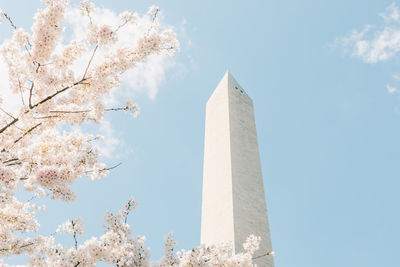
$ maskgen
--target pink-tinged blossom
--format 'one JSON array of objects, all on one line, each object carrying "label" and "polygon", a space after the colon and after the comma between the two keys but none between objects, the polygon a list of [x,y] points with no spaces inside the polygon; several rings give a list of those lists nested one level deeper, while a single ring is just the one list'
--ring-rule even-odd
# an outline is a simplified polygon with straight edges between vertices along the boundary
[{"label": "pink-tinged blossom", "polygon": [[57,169],[55,168],[50,168],[46,167],[48,168],[43,168],[38,170],[36,174],[36,179],[37,183],[43,186],[43,187],[51,189],[55,187],[57,184],[59,177],[59,173]]},{"label": "pink-tinged blossom", "polygon": [[[122,266],[150,266],[150,249],[146,247],[144,236],[132,236],[131,229],[127,222],[128,214],[137,207],[135,199],[130,199],[121,210],[115,213],[107,212],[104,217],[106,226],[103,235],[79,243],[77,237],[83,234],[83,220],[79,218],[69,220],[58,228],[55,234],[68,233],[74,238],[74,246],[69,248],[56,243],[53,235],[41,236],[37,234],[39,224],[36,219],[36,213],[46,208],[35,204],[36,198],[45,198],[74,201],[77,197],[71,187],[77,179],[84,177],[94,180],[103,178],[112,169],[99,161],[100,155],[97,144],[100,138],[79,131],[79,126],[88,122],[100,123],[107,111],[124,110],[135,116],[139,113],[138,105],[128,99],[120,108],[107,108],[104,101],[110,92],[121,84],[121,75],[153,55],[172,55],[180,48],[175,33],[170,29],[163,29],[158,22],[159,8],[153,5],[143,17],[133,12],[124,12],[120,14],[121,21],[120,25],[107,25],[94,20],[96,10],[94,4],[85,0],[80,3],[81,15],[87,17],[86,39],[63,42],[62,29],[68,0],[44,0],[46,7],[36,12],[31,33],[19,28],[15,29],[11,38],[0,45],[0,56],[8,70],[9,90],[21,96],[21,108],[11,113],[4,110],[0,101],[0,257],[24,254],[28,256],[28,266],[95,266],[100,262]],[[234,254],[230,243],[207,247],[201,246],[188,251],[174,252],[175,241],[170,233],[165,239],[165,254],[160,263],[151,266],[252,266],[251,258],[258,245],[259,239],[251,236],[246,244],[244,253]],[[130,23],[135,23],[140,20],[151,22],[147,30],[124,46],[116,45],[121,28]],[[28,191],[33,197],[23,203],[16,199],[15,193],[18,188]],[[6,19],[5,14],[0,9],[0,21]],[[78,72],[73,63],[78,63],[83,66]],[[0,260],[1,267],[7,265]],[[28,237],[27,232],[33,232]]]}]

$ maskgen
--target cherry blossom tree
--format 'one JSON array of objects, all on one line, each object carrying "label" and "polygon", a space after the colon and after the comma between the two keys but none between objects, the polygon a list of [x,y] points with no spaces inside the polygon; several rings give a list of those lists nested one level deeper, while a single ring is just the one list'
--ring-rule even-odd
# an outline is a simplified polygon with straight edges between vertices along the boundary
[{"label": "cherry blossom tree", "polygon": [[[209,247],[201,246],[187,251],[173,252],[176,244],[170,233],[165,238],[165,255],[158,263],[149,263],[150,250],[145,247],[145,236],[133,237],[126,217],[136,206],[135,199],[130,199],[122,209],[115,213],[106,212],[104,218],[106,227],[103,234],[78,244],[77,236],[82,235],[84,230],[82,218],[76,218],[69,220],[57,228],[54,234],[47,236],[37,234],[40,225],[36,218],[36,213],[45,207],[35,205],[34,200],[40,198],[58,199],[64,201],[73,201],[77,198],[71,187],[76,180],[82,178],[101,179],[112,169],[99,161],[100,153],[95,143],[100,137],[82,133],[78,127],[89,122],[101,123],[104,113],[114,111],[127,111],[136,116],[140,110],[130,99],[119,107],[106,107],[105,98],[112,90],[120,86],[123,73],[133,68],[150,56],[160,54],[173,55],[180,46],[172,29],[161,29],[158,18],[159,9],[153,6],[143,16],[127,11],[120,14],[120,24],[108,25],[95,20],[96,6],[88,1],[82,1],[79,6],[81,15],[86,21],[86,38],[70,40],[68,44],[63,41],[63,24],[69,4],[69,0],[44,0],[45,7],[37,11],[30,32],[18,27],[7,13],[0,9],[0,22],[10,24],[13,37],[0,45],[1,60],[8,66],[8,88],[0,88],[0,175],[0,256],[5,259],[9,256],[24,254],[28,256],[27,266],[95,266],[99,261],[120,266],[252,266],[252,255],[258,247],[260,239],[251,235],[245,244],[243,253],[233,254],[231,244],[222,244]],[[146,31],[126,45],[118,44],[122,28],[134,25],[145,19],[151,22]],[[21,106],[15,110],[6,110],[3,104],[9,101],[3,97],[4,89],[20,96]],[[56,243],[54,237],[60,232],[65,232],[74,238],[74,246],[70,248]],[[16,189],[26,190],[32,194],[32,200],[22,202],[17,199]],[[9,266],[1,260],[0,266]],[[77,61],[82,68],[75,68]]]}]

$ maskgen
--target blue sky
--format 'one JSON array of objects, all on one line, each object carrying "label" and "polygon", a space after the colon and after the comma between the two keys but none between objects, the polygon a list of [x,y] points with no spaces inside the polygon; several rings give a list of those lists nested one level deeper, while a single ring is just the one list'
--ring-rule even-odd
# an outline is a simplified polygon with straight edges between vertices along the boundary
[{"label": "blue sky", "polygon": [[[104,158],[108,164],[124,163],[101,181],[79,180],[75,186],[79,198],[73,205],[49,201],[47,211],[38,217],[42,226],[41,233],[51,233],[68,218],[81,216],[85,219],[86,233],[85,238],[100,234],[103,214],[106,209],[117,210],[132,194],[139,203],[137,211],[129,217],[134,234],[146,235],[153,259],[161,258],[163,236],[172,230],[180,248],[189,249],[199,244],[205,103],[228,68],[254,102],[264,180],[276,266],[281,267],[398,266],[400,182],[400,94],[394,88],[400,87],[397,75],[400,71],[397,45],[395,41],[386,48],[390,55],[384,60],[372,60],[375,50],[358,46],[360,40],[372,47],[381,48],[378,37],[386,30],[396,33],[400,26],[397,20],[390,21],[381,14],[393,14],[386,8],[397,2],[383,0],[287,1],[270,0],[266,1],[155,1],[102,1],[95,3],[119,12],[127,9],[145,12],[150,5],[155,4],[161,7],[164,23],[174,26],[181,42],[181,52],[167,64],[165,76],[158,85],[158,94],[151,99],[145,92],[134,92],[135,100],[141,107],[142,113],[136,120],[125,114],[113,114],[107,117],[115,136],[120,142],[112,153],[116,158]],[[40,4],[37,0],[2,1],[0,7],[13,17],[16,24],[27,27],[31,24],[33,13]],[[2,24],[0,28],[0,40],[5,39],[10,29]],[[366,29],[366,25],[370,25],[367,35],[356,35]]]}]

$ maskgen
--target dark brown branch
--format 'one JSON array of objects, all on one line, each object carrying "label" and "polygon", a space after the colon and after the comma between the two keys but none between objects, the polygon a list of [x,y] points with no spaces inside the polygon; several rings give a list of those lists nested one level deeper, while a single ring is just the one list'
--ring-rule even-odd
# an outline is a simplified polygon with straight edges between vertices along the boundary
[{"label": "dark brown branch", "polygon": [[31,98],[32,100],[33,86],[34,88],[34,83],[33,81],[30,88],[29,99],[29,108],[32,109],[33,108]]},{"label": "dark brown branch", "polygon": [[[50,100],[59,94],[66,91],[71,88],[82,83],[91,78],[82,78],[81,80],[69,86],[64,87],[63,89],[59,90],[52,94],[53,95],[48,96],[37,103],[33,105],[30,105],[31,110],[32,109]],[[2,128],[0,129],[0,133],[2,133],[11,126],[15,124],[15,123],[19,121],[19,118],[14,118],[13,120]],[[28,112],[30,111],[26,111],[26,113]],[[31,88],[33,88],[32,86]]]},{"label": "dark brown branch", "polygon": [[252,258],[253,260],[267,256],[271,255],[272,257],[273,253],[274,252],[268,252],[266,253]]},{"label": "dark brown branch", "polygon": [[2,128],[0,129],[0,133],[2,133],[9,127],[16,123],[16,122],[20,119],[16,118],[15,119],[6,125]]},{"label": "dark brown branch", "polygon": [[12,162],[14,163],[7,164],[6,167],[8,167],[16,165],[20,165],[23,163],[21,162]]},{"label": "dark brown branch", "polygon": [[59,90],[52,94],[53,95],[48,96],[40,101],[34,105],[33,105],[31,109],[35,108],[35,107],[44,103],[53,98],[59,94],[75,86],[80,84],[84,81],[90,78],[82,78],[80,81],[76,82],[72,85],[62,88],[64,89]]},{"label": "dark brown branch", "polygon": [[2,162],[4,164],[5,164],[9,163],[13,161],[17,161],[20,159],[16,158],[12,158],[14,159],[10,159]]},{"label": "dark brown branch", "polygon": [[35,129],[41,125],[43,123],[39,123],[37,124],[24,133],[23,135],[14,141],[14,144],[18,142],[24,137],[28,134],[30,133]]},{"label": "dark brown branch", "polygon": [[30,246],[36,244],[34,243],[29,243],[24,245],[23,245],[19,248],[22,248]]}]

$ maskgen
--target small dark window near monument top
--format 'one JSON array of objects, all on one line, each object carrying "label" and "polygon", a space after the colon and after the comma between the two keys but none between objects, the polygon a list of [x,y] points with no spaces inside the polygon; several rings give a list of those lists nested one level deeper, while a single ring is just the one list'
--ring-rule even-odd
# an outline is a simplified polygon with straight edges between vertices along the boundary
[{"label": "small dark window near monument top", "polygon": [[244,92],[245,91],[241,89],[239,90],[239,87],[235,85],[234,88],[236,88],[234,89],[241,91],[239,92],[243,94]]}]

